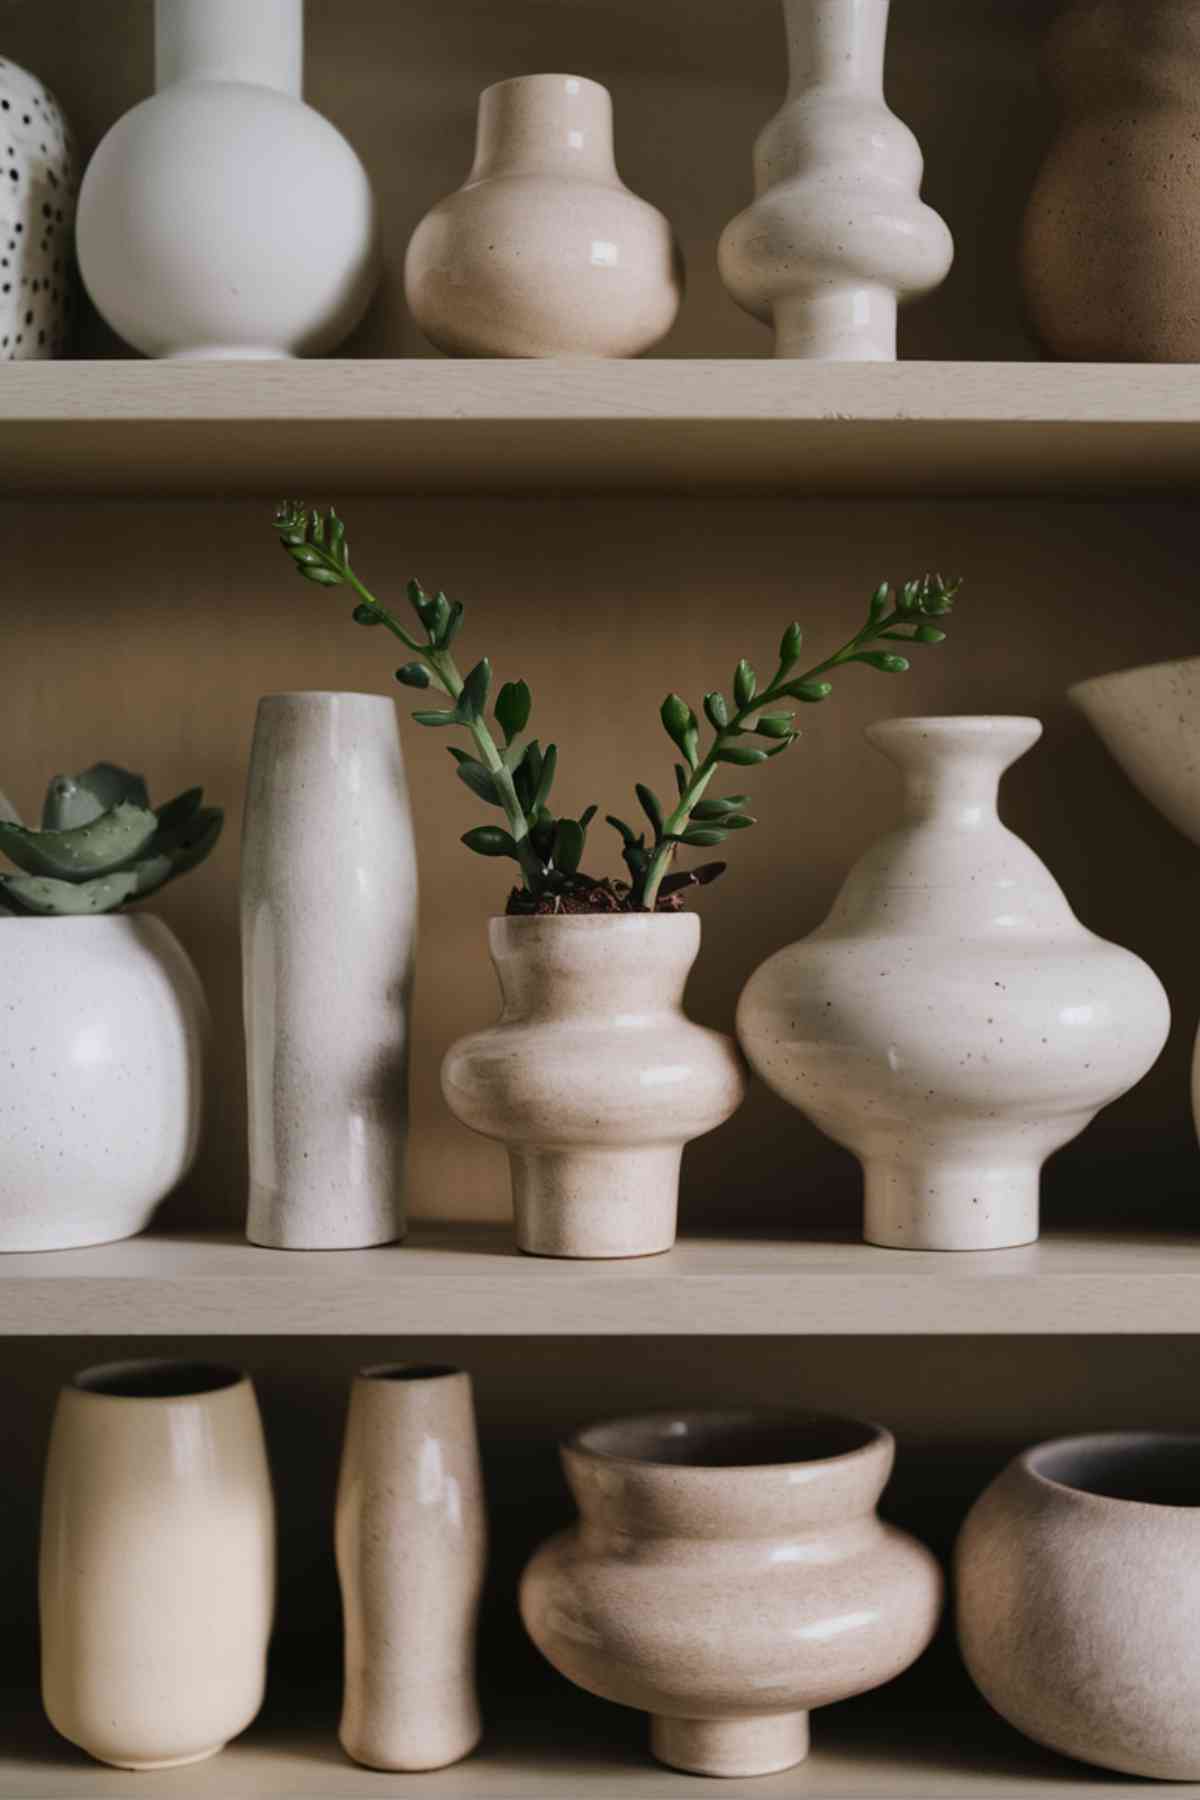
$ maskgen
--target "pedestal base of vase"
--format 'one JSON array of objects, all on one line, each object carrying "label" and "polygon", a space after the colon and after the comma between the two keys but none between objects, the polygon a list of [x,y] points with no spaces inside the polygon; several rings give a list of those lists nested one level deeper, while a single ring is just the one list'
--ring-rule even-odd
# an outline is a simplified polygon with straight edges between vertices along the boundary
[{"label": "pedestal base of vase", "polygon": [[1039,1165],[987,1168],[976,1162],[925,1164],[877,1161],[865,1163],[863,1240],[881,1247],[913,1250],[966,1251],[1001,1249],[1035,1242],[1039,1233]]},{"label": "pedestal base of vase", "polygon": [[162,353],[156,360],[199,361],[223,361],[300,360],[289,351],[266,347],[217,347],[204,346],[197,348],[182,348]]},{"label": "pedestal base of vase", "polygon": [[806,1710],[792,1713],[730,1719],[704,1719],[655,1716],[651,1720],[651,1751],[658,1761],[686,1772],[713,1777],[748,1777],[780,1772],[802,1763],[809,1751],[809,1716]]},{"label": "pedestal base of vase", "polygon": [[605,1259],[657,1255],[670,1249],[675,1241],[681,1147],[672,1145],[616,1151],[594,1150],[522,1150],[509,1152],[517,1248],[529,1254],[551,1257]]},{"label": "pedestal base of vase", "polygon": [[819,287],[776,300],[770,312],[775,326],[775,358],[840,361],[874,360],[895,362],[897,354],[897,299],[894,293],[872,285]]},{"label": "pedestal base of vase", "polygon": [[180,1757],[161,1760],[145,1761],[111,1761],[107,1759],[101,1759],[106,1766],[137,1772],[151,1772],[190,1766],[210,1760],[226,1748],[226,1744],[223,1742],[206,1749]]}]

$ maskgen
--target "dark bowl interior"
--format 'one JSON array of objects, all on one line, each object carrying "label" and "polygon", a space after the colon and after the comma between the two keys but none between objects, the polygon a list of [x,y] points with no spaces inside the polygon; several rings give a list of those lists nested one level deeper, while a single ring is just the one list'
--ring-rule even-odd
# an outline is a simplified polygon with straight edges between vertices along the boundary
[{"label": "dark bowl interior", "polygon": [[230,1366],[212,1363],[163,1360],[131,1360],[100,1365],[82,1371],[75,1376],[72,1384],[75,1388],[88,1393],[123,1398],[173,1398],[194,1396],[223,1390],[237,1385],[243,1378],[242,1371]]},{"label": "dark bowl interior", "polygon": [[658,1465],[710,1468],[782,1465],[821,1461],[859,1451],[876,1442],[880,1434],[875,1427],[851,1420],[800,1415],[716,1412],[664,1414],[606,1422],[582,1430],[571,1441],[571,1447],[589,1454]]},{"label": "dark bowl interior", "polygon": [[1200,1507],[1200,1437],[1084,1438],[1050,1446],[1034,1455],[1030,1463],[1035,1473],[1062,1486],[1101,1498],[1180,1507]]},{"label": "dark bowl interior", "polygon": [[455,1376],[461,1372],[457,1367],[449,1365],[416,1363],[377,1364],[364,1368],[359,1373],[363,1379],[382,1381],[426,1381]]}]

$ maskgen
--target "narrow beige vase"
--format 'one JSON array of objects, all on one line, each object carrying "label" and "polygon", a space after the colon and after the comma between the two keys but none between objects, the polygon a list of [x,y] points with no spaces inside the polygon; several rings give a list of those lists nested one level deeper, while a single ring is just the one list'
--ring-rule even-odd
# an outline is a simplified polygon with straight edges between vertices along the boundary
[{"label": "narrow beige vase", "polygon": [[479,1740],[481,1725],[475,1678],[476,1625],[486,1561],[486,1517],[470,1378],[465,1372],[447,1367],[404,1364],[363,1369],[353,1384],[337,1499],[336,1548],[345,1622],[345,1687],[340,1739],[349,1756],[380,1770],[417,1771],[441,1767],[465,1757]]},{"label": "narrow beige vase", "polygon": [[258,1408],[249,1379],[221,1365],[127,1361],[81,1372],[59,1395],[45,1476],[40,1575],[43,1701],[56,1730],[101,1761],[132,1770],[166,1768],[210,1757],[254,1720],[262,1701],[274,1599],[274,1517],[271,1487]]},{"label": "narrow beige vase", "polygon": [[682,1146],[730,1117],[743,1099],[746,1078],[732,1039],[689,1022],[683,1011],[683,990],[701,940],[695,913],[504,917],[490,921],[490,945],[504,1000],[500,1023],[453,1045],[442,1067],[443,1094],[457,1117],[474,1130],[505,1142],[509,1154],[517,1243],[524,1252],[548,1256],[609,1258],[654,1254],[671,1248],[675,1235]]},{"label": "narrow beige vase", "polygon": [[850,1420],[771,1412],[658,1414],[595,1426],[577,1434],[562,1449],[564,1469],[582,1519],[539,1549],[522,1577],[521,1618],[539,1649],[560,1673],[594,1694],[652,1714],[651,1748],[660,1761],[701,1775],[745,1777],[789,1768],[808,1753],[808,1711],[874,1687],[901,1673],[927,1646],[941,1613],[942,1577],[934,1557],[913,1538],[878,1519],[875,1509],[893,1466],[894,1442],[887,1430]]}]

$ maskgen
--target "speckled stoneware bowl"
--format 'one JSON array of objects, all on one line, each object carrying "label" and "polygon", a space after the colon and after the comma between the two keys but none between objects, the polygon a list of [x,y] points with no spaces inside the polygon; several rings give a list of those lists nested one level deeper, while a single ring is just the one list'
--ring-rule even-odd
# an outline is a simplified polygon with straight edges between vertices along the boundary
[{"label": "speckled stoneware bowl", "polygon": [[1066,1438],[1034,1447],[1016,1458],[975,1504],[963,1527],[956,1550],[958,1632],[966,1665],[984,1696],[1010,1723],[1041,1744],[1106,1768],[1159,1779],[1200,1780],[1200,1657],[1197,1653],[1197,1620],[1200,1616],[1200,1437],[1145,1433]]},{"label": "speckled stoneware bowl", "polygon": [[35,76],[8,60],[0,57],[0,360],[39,360],[63,355],[67,346],[75,294],[74,235],[77,175],[71,132],[55,99]]},{"label": "speckled stoneware bowl", "polygon": [[1086,680],[1069,689],[1069,698],[1085,716],[1134,785],[1176,828],[1200,845],[1200,656],[1128,669]]},{"label": "speckled stoneware bowl", "polygon": [[779,1412],[667,1412],[597,1425],[577,1433],[561,1449],[565,1473],[581,1519],[541,1548],[524,1572],[520,1597],[522,1617],[536,1645],[561,1674],[592,1693],[651,1714],[651,1747],[658,1760],[699,1775],[748,1776],[789,1768],[808,1753],[808,1710],[880,1685],[905,1669],[929,1643],[939,1617],[943,1584],[937,1561],[920,1543],[877,1518],[875,1508],[893,1467],[895,1442],[885,1429],[854,1420]]}]

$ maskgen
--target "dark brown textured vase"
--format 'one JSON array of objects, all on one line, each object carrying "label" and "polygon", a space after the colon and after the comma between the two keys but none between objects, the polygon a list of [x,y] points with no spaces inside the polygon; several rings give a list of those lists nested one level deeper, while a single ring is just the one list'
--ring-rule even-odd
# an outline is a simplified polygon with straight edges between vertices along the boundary
[{"label": "dark brown textured vase", "polygon": [[1064,108],[1063,124],[1035,185],[1026,214],[1022,257],[1024,289],[1033,328],[1050,353],[1073,360],[1200,361],[1200,7],[1192,0],[1081,0],[1065,9],[1050,35],[1047,66]]}]

